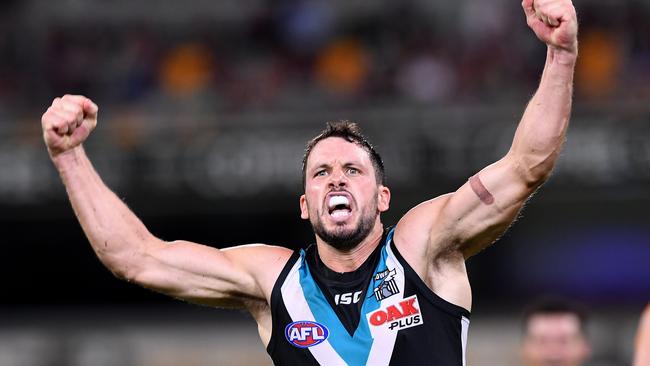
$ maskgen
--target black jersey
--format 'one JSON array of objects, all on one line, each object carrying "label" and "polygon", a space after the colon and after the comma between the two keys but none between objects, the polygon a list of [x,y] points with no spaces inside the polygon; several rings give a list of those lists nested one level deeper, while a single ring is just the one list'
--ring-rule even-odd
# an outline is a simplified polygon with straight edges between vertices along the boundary
[{"label": "black jersey", "polygon": [[[333,278],[318,263],[308,259],[312,249],[295,252],[284,268],[274,286],[271,299],[272,333],[267,350],[276,366],[289,365],[413,365],[464,366],[470,312],[442,299],[430,290],[399,253],[392,240],[393,230],[388,230],[377,251],[349,278]],[[366,278],[361,288],[355,287],[360,275]],[[358,320],[350,321],[350,314],[358,314]]]}]

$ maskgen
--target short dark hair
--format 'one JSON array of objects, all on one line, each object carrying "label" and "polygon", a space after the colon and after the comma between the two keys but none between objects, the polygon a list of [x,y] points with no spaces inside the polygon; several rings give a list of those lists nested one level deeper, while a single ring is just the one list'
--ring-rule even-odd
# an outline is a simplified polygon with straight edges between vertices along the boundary
[{"label": "short dark hair", "polygon": [[320,134],[310,140],[307,144],[302,161],[302,174],[303,188],[306,183],[306,167],[308,158],[315,145],[322,140],[331,137],[338,137],[344,139],[349,142],[354,143],[364,149],[368,154],[375,170],[376,181],[380,184],[385,185],[386,178],[383,161],[381,157],[377,152],[373,146],[365,137],[356,123],[345,120],[338,120],[340,121],[327,122],[326,127]]},{"label": "short dark hair", "polygon": [[533,302],[526,307],[524,311],[523,322],[523,330],[526,334],[528,330],[528,323],[533,316],[540,315],[555,315],[568,314],[575,315],[579,321],[580,330],[584,335],[585,333],[586,324],[588,320],[587,312],[583,306],[572,301],[557,297],[545,297]]}]

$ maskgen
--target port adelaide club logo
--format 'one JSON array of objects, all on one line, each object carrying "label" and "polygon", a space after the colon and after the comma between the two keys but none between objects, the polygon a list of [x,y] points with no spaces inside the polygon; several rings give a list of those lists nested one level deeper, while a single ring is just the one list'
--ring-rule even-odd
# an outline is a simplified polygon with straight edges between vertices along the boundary
[{"label": "port adelaide club logo", "polygon": [[374,284],[374,296],[378,302],[383,300],[387,298],[400,292],[395,279],[396,273],[396,269],[387,269],[383,271],[376,273],[373,278]]},{"label": "port adelaide club logo", "polygon": [[324,325],[314,321],[296,321],[287,325],[285,329],[285,338],[293,345],[300,348],[308,348],[319,344],[325,341],[329,335],[329,330]]}]

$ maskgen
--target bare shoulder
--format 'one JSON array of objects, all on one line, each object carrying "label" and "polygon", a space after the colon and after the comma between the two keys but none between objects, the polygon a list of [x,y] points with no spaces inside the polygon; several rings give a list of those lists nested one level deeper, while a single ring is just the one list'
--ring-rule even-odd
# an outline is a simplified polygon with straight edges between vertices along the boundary
[{"label": "bare shoulder", "polygon": [[249,244],[223,249],[222,252],[232,263],[239,265],[241,269],[251,274],[264,294],[266,299],[269,300],[274,284],[280,273],[291,256],[293,251],[285,247],[262,244]]},{"label": "bare shoulder", "polygon": [[426,201],[421,203],[410,210],[401,218],[396,227],[394,236],[396,244],[405,258],[412,257],[423,258],[425,257],[430,258],[436,256],[437,245],[432,246],[432,239],[431,235],[438,226],[443,230],[442,219],[442,213],[443,209],[451,197],[452,193],[448,193]]}]

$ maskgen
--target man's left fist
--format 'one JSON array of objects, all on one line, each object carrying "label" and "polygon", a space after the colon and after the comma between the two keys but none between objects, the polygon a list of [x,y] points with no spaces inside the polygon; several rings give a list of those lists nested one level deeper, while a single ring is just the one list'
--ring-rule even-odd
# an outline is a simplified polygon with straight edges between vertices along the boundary
[{"label": "man's left fist", "polygon": [[577,53],[577,36],[578,26],[576,12],[571,0],[523,0],[522,4],[527,20],[529,27],[534,31],[538,38],[549,46],[554,48],[568,51],[573,53]]}]

